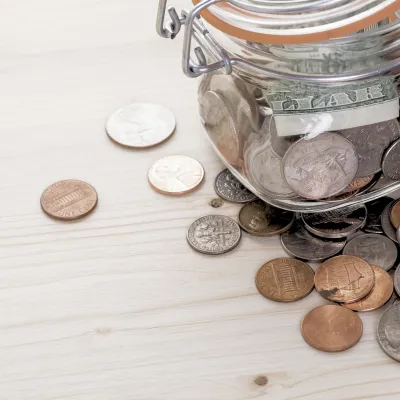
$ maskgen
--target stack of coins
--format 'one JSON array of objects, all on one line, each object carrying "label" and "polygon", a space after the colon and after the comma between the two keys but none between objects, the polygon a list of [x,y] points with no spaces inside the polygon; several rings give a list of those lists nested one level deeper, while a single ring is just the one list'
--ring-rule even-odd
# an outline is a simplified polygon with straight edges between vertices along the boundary
[{"label": "stack of coins", "polygon": [[[400,201],[385,197],[365,205],[356,205],[329,212],[299,215],[273,207],[258,199],[239,182],[228,170],[224,170],[217,177],[215,184],[216,193],[226,201],[244,203],[238,214],[237,222],[227,216],[209,215],[196,220],[188,230],[187,240],[194,249],[208,255],[223,254],[236,248],[241,238],[241,230],[252,236],[264,237],[280,235],[282,246],[293,258],[284,257],[268,261],[258,271],[255,281],[257,290],[269,300],[288,303],[298,301],[309,295],[314,289],[331,304],[320,306],[311,311],[304,317],[301,327],[302,336],[307,343],[318,350],[329,352],[344,351],[354,346],[362,338],[363,326],[357,312],[368,312],[387,306],[387,310],[379,323],[378,340],[382,348],[389,356],[400,361],[400,352],[397,345],[397,334],[400,330],[400,266],[392,273],[398,258],[398,245],[400,238]],[[306,262],[321,263],[313,268]]]}]

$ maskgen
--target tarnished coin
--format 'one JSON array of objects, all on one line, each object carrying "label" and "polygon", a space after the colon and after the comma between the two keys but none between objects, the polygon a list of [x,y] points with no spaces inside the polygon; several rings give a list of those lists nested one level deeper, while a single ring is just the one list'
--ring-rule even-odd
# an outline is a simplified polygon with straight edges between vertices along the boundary
[{"label": "tarnished coin", "polygon": [[362,336],[363,330],[363,325],[359,316],[352,311],[338,305],[324,305],[314,309],[307,314],[302,322],[301,329],[304,340],[311,346],[318,350],[328,352],[339,352],[344,351],[352,347],[358,343]]},{"label": "tarnished coin", "polygon": [[200,102],[200,114],[204,124],[207,133],[211,141],[216,147],[228,163],[234,166],[240,166],[240,148],[239,129],[235,120],[233,111],[229,106],[228,102],[222,94],[209,91],[207,91],[202,98]]},{"label": "tarnished coin", "polygon": [[340,209],[321,213],[316,213],[302,214],[302,219],[307,230],[320,237],[327,238],[340,238],[347,237],[363,227],[366,221],[367,215],[367,211],[365,206],[361,204],[352,206],[344,207]]},{"label": "tarnished coin", "polygon": [[290,230],[281,235],[281,241],[282,245],[287,252],[293,256],[304,260],[313,261],[321,261],[334,256],[340,252],[344,247],[346,243],[346,239],[331,240],[319,238],[312,235],[308,232],[300,221],[296,221]]},{"label": "tarnished coin", "polygon": [[347,243],[343,251],[344,255],[360,257],[371,265],[375,265],[387,271],[393,267],[396,261],[398,253],[396,245],[390,239],[385,236],[376,234],[365,234],[356,237]]},{"label": "tarnished coin", "polygon": [[280,234],[288,230],[293,224],[295,216],[292,212],[279,209],[260,200],[257,200],[244,205],[239,214],[239,224],[243,230],[254,236],[258,236],[265,237]]},{"label": "tarnished coin", "polygon": [[239,244],[241,237],[241,231],[239,226],[235,221],[228,217],[219,215],[210,215],[198,219],[189,227],[187,235],[187,240],[191,247],[197,251],[205,254],[214,255],[218,255],[226,253],[234,249]]},{"label": "tarnished coin", "polygon": [[270,261],[263,265],[256,275],[256,286],[259,292],[265,297],[271,300],[279,302],[293,302],[305,298],[314,289],[314,271],[309,265],[299,260],[288,258],[280,258]]},{"label": "tarnished coin", "polygon": [[287,152],[283,160],[283,169],[284,175],[288,184],[294,192],[305,198],[314,200],[332,197],[345,189],[354,180],[358,167],[358,160],[356,151],[353,145],[347,140],[338,134],[332,133],[324,133],[312,139],[303,138],[292,145]]},{"label": "tarnished coin", "polygon": [[282,168],[281,159],[274,154],[271,146],[270,135],[266,135],[261,142],[262,143],[256,142],[248,148],[245,154],[245,166],[247,175],[249,180],[261,194],[277,199],[288,199],[296,197],[296,195],[288,186],[282,174]]},{"label": "tarnished coin", "polygon": [[400,128],[398,120],[394,119],[389,121],[349,129],[339,132],[354,145],[358,154],[359,162],[357,177],[363,177],[375,174],[381,170],[382,157],[385,151],[392,142],[400,137]]},{"label": "tarnished coin", "polygon": [[400,180],[400,140],[396,140],[387,150],[383,157],[382,166],[383,175],[392,180]]},{"label": "tarnished coin", "polygon": [[122,145],[135,148],[145,148],[154,146],[163,142],[171,136],[175,129],[176,123],[174,115],[167,109],[161,105],[149,103],[135,103],[124,107],[116,111],[108,120],[106,126],[106,130],[110,138],[116,142]]},{"label": "tarnished coin", "polygon": [[400,226],[400,199],[395,201],[390,211],[390,218],[391,222],[395,229],[398,229]]},{"label": "tarnished coin", "polygon": [[375,233],[379,234],[384,232],[381,225],[381,216],[386,206],[391,203],[394,199],[387,197],[383,197],[378,199],[371,202],[366,203],[367,211],[367,220],[366,224],[363,229],[366,233]]},{"label": "tarnished coin", "polygon": [[164,194],[176,196],[183,195],[192,192],[198,188],[204,179],[204,170],[201,164],[196,159],[181,155],[171,155],[163,158],[154,163],[150,169],[148,174],[148,178],[151,186],[157,191]]},{"label": "tarnished coin", "polygon": [[379,343],[384,352],[390,357],[396,361],[400,362],[400,303],[396,303],[385,312],[382,317],[378,325],[378,330],[377,334]]},{"label": "tarnished coin", "polygon": [[77,180],[63,180],[49,186],[43,193],[40,200],[41,206],[45,213],[56,219],[70,221],[79,219],[87,215],[93,211],[97,204],[98,198],[96,190],[92,186],[85,182]]},{"label": "tarnished coin", "polygon": [[396,231],[393,226],[390,220],[390,210],[394,203],[394,201],[390,203],[389,203],[384,210],[381,216],[381,224],[383,231],[387,237],[388,237],[392,240],[397,243],[397,240]]},{"label": "tarnished coin", "polygon": [[218,195],[222,198],[228,201],[238,203],[246,203],[257,199],[257,197],[238,181],[228,169],[226,169],[219,173],[215,181],[215,190]]},{"label": "tarnished coin", "polygon": [[354,311],[363,312],[372,311],[377,309],[383,306],[391,297],[393,293],[393,281],[391,276],[385,271],[382,268],[371,265],[374,271],[375,279],[375,284],[371,292],[364,298],[356,302],[348,304],[344,304],[345,307],[350,309]]},{"label": "tarnished coin", "polygon": [[393,278],[395,291],[398,296],[400,297],[400,264],[396,269]]},{"label": "tarnished coin", "polygon": [[344,255],[334,257],[326,261],[319,266],[315,274],[315,286],[317,291],[325,298],[332,301],[343,303],[351,303],[359,300],[367,296],[371,291],[375,282],[374,273],[372,267],[365,261],[358,257]]}]

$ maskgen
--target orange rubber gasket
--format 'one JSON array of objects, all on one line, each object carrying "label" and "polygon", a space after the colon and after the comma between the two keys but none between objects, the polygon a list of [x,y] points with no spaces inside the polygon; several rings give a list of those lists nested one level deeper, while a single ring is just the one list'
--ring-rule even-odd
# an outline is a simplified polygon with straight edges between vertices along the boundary
[{"label": "orange rubber gasket", "polygon": [[[400,0],[398,0],[376,13],[361,20],[348,25],[322,32],[299,35],[277,35],[252,32],[236,27],[218,18],[207,9],[205,9],[201,12],[201,16],[209,23],[217,29],[231,36],[252,42],[267,44],[292,44],[313,43],[341,37],[354,33],[379,22],[388,17],[392,19],[396,11],[400,10]],[[224,3],[224,7],[233,9],[239,11],[228,3]],[[203,0],[191,0],[195,6]],[[242,14],[247,14],[244,10]]]}]

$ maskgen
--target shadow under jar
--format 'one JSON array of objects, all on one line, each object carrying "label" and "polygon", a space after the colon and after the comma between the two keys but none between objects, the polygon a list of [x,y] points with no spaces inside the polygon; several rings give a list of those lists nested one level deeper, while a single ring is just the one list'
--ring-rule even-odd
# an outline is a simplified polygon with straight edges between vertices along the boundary
[{"label": "shadow under jar", "polygon": [[[391,180],[390,176],[400,175],[400,146],[392,146],[400,139],[398,78],[400,71],[400,0],[310,0],[288,1],[228,0],[192,0],[195,8],[179,16],[173,8],[168,9],[171,21],[165,25],[166,0],[160,0],[157,24],[158,33],[164,37],[174,38],[184,24],[183,70],[190,77],[202,76],[198,91],[200,115],[208,137],[216,152],[234,175],[247,187],[265,202],[287,210],[303,212],[321,212],[377,199],[400,188],[400,181]],[[391,174],[383,177],[382,164]],[[399,149],[398,158],[393,155],[394,149]],[[199,47],[191,45],[195,40]]]}]

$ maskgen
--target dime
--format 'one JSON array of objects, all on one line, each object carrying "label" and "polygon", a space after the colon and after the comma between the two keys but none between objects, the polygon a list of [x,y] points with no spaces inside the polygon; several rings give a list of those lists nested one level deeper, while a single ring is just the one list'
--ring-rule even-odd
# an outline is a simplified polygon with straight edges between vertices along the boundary
[{"label": "dime", "polygon": [[385,312],[382,317],[378,325],[378,330],[377,334],[378,338],[378,342],[383,350],[387,355],[395,360],[400,362],[400,303],[396,303]]},{"label": "dime", "polygon": [[238,181],[228,169],[227,169],[218,174],[215,183],[215,190],[218,195],[222,198],[228,201],[238,203],[244,203],[255,200],[258,198]]},{"label": "dime", "polygon": [[383,158],[382,165],[382,169],[384,176],[392,180],[400,180],[400,140],[397,140],[388,148]]},{"label": "dime", "polygon": [[45,213],[56,219],[70,221],[79,219],[87,215],[93,211],[97,204],[98,198],[97,193],[93,187],[87,183],[77,180],[63,180],[49,186],[43,193],[40,200],[41,206]]},{"label": "dime", "polygon": [[312,235],[306,230],[302,223],[298,219],[289,231],[281,235],[281,241],[282,245],[287,252],[293,256],[304,260],[315,261],[321,261],[334,256],[340,252],[344,247],[346,243],[346,239],[332,240],[319,238]]},{"label": "dime", "polygon": [[328,132],[320,135],[312,139],[303,138],[292,145],[287,152],[283,160],[283,169],[284,175],[288,184],[294,192],[305,198],[314,200],[328,198],[339,193],[347,187],[354,180],[358,167],[358,163],[357,154],[353,145],[347,140],[337,134]]},{"label": "dime", "polygon": [[396,201],[395,201],[391,209],[390,214],[390,218],[391,222],[396,229],[398,229],[400,225],[400,199]]},{"label": "dime", "polygon": [[383,306],[391,297],[393,293],[393,281],[391,276],[385,271],[382,268],[371,265],[374,271],[375,279],[375,284],[371,292],[364,298],[356,302],[348,304],[344,304],[345,307],[350,309],[354,311],[362,312],[371,311],[375,310]]},{"label": "dime", "polygon": [[398,296],[400,296],[400,264],[396,269],[393,278],[395,291]]},{"label": "dime", "polygon": [[386,196],[378,199],[371,202],[366,203],[368,217],[367,215],[367,221],[365,226],[363,230],[368,233],[383,233],[381,222],[381,216],[386,206],[394,200]]},{"label": "dime", "polygon": [[174,115],[167,109],[161,105],[148,103],[135,103],[124,107],[116,111],[108,120],[106,126],[106,130],[110,138],[116,142],[122,145],[135,148],[148,148],[160,144],[169,138],[175,130],[176,122]]},{"label": "dime", "polygon": [[384,210],[381,216],[381,225],[385,235],[395,242],[397,242],[396,231],[393,226],[390,220],[390,210],[394,203],[394,200],[393,202],[389,203]]},{"label": "dime", "polygon": [[234,166],[239,166],[240,150],[239,129],[234,118],[234,113],[229,106],[228,102],[222,94],[209,91],[203,95],[200,104],[200,114],[204,124],[207,133],[211,141],[228,163]]},{"label": "dime", "polygon": [[382,235],[374,234],[365,234],[356,237],[346,244],[343,253],[344,255],[360,257],[370,264],[378,266],[387,271],[393,267],[396,261],[398,253],[396,245],[388,238]]},{"label": "dime", "polygon": [[258,236],[265,237],[280,234],[288,230],[293,224],[295,216],[294,213],[279,209],[260,200],[257,200],[244,205],[239,214],[239,224],[243,230],[254,236]]},{"label": "dime", "polygon": [[344,303],[351,303],[360,300],[369,294],[373,288],[375,279],[372,267],[365,261],[358,257],[343,255],[331,258],[320,265],[317,270],[315,276],[315,282],[316,290],[324,297],[329,300]]},{"label": "dime", "polygon": [[361,338],[363,331],[363,327],[362,322],[358,315],[352,311],[338,305],[324,305],[314,309],[307,314],[302,322],[301,329],[304,340],[311,346],[318,350],[328,352],[338,352],[346,350],[358,343]]},{"label": "dime", "polygon": [[392,142],[400,137],[400,128],[398,120],[394,119],[389,121],[343,130],[340,133],[354,145],[358,154],[359,162],[357,177],[363,177],[371,175],[381,171],[382,156],[387,148]]},{"label": "dime", "polygon": [[288,199],[296,197],[296,195],[288,186],[282,174],[282,168],[281,159],[275,155],[272,150],[270,136],[266,134],[263,138],[261,142],[254,142],[248,149],[245,154],[245,168],[249,181],[264,195],[277,199]]},{"label": "dime", "polygon": [[271,300],[279,302],[293,302],[305,298],[314,289],[314,273],[312,268],[307,264],[299,260],[288,258],[279,258],[265,263],[258,272],[256,278],[256,286],[259,292],[265,297]]},{"label": "dime", "polygon": [[164,194],[177,196],[186,194],[192,192],[200,186],[204,178],[204,170],[201,164],[196,160],[187,156],[177,155],[172,155],[161,159],[154,163],[150,169],[148,174],[148,178],[151,185],[156,191]]},{"label": "dime", "polygon": [[190,246],[197,251],[205,254],[214,255],[218,255],[226,253],[234,249],[239,244],[241,237],[241,231],[239,226],[235,221],[228,217],[219,215],[210,215],[198,219],[189,227],[187,235],[187,240]]},{"label": "dime", "polygon": [[327,238],[340,238],[347,237],[363,227],[367,218],[367,211],[365,205],[355,205],[346,207],[336,210],[319,213],[302,214],[302,219],[307,230],[320,237]]}]

